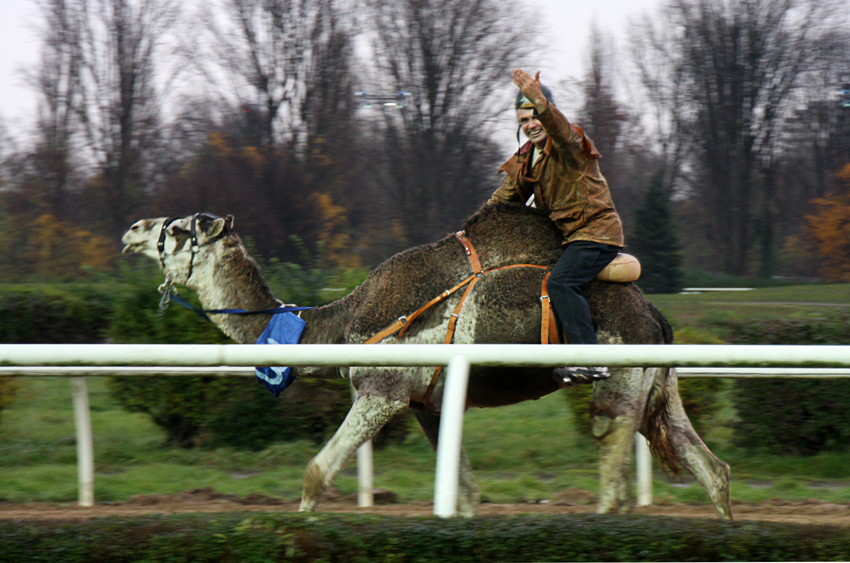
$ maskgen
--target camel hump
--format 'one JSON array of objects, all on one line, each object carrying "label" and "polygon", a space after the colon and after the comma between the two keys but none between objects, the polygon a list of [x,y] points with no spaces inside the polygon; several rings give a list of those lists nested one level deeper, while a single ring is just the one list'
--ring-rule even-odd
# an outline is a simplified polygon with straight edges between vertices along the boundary
[{"label": "camel hump", "polygon": [[623,283],[636,281],[639,277],[641,272],[641,267],[639,261],[634,256],[623,253],[619,253],[612,262],[599,273],[596,278],[602,281]]}]

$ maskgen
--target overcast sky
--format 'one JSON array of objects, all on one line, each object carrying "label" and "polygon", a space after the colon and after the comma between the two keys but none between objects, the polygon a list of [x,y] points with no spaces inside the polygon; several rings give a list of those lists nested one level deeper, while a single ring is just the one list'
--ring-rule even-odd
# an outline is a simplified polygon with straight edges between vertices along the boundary
[{"label": "overcast sky", "polygon": [[[524,0],[514,0],[513,4],[518,9],[526,8],[534,15],[538,15],[539,28],[528,29],[529,37],[545,33],[551,42],[547,60],[541,62],[543,82],[557,84],[568,80],[582,78],[591,26],[595,22],[603,32],[622,38],[628,19],[638,14],[656,10],[662,0]],[[38,56],[38,42],[33,29],[37,23],[37,10],[33,0],[0,0],[0,86],[0,118],[15,130],[32,122],[35,109],[31,91],[25,87],[19,69],[35,66]],[[509,68],[505,79],[509,79]]]}]

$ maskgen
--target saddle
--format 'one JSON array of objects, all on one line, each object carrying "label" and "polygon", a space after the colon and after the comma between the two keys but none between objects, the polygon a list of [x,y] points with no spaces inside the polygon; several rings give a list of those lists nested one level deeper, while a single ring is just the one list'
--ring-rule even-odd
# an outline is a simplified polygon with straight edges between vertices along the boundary
[{"label": "saddle", "polygon": [[[483,270],[477,251],[463,230],[454,234],[464,248],[471,271],[471,275],[451,289],[446,290],[409,315],[401,317],[364,342],[366,344],[375,344],[397,333],[399,337],[403,336],[414,320],[431,307],[441,302],[461,289],[465,289],[450,318],[444,340],[445,344],[452,344],[458,318],[464,303],[481,276],[494,271],[520,267],[544,269],[549,269],[549,266],[533,264],[514,264]],[[627,254],[621,253],[595,277],[607,282],[627,283],[637,280],[640,275],[640,264],[636,258]],[[541,292],[541,344],[560,343],[558,324],[548,295],[547,284],[549,273],[547,273],[542,283]],[[420,405],[427,405],[442,372],[443,368],[438,365]]]}]

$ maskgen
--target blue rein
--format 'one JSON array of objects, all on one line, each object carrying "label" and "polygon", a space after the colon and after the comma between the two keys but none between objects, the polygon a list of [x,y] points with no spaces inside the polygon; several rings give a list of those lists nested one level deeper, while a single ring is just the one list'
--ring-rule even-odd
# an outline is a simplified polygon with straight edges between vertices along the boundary
[{"label": "blue rein", "polygon": [[171,300],[192,311],[205,320],[212,323],[208,315],[213,314],[261,315],[262,314],[272,315],[311,309],[314,307],[282,306],[277,308],[258,310],[230,309],[220,309],[206,310],[196,307],[181,297],[172,289],[170,285],[163,284],[160,288],[160,292],[163,296],[160,302],[160,313],[164,312],[167,308]]}]

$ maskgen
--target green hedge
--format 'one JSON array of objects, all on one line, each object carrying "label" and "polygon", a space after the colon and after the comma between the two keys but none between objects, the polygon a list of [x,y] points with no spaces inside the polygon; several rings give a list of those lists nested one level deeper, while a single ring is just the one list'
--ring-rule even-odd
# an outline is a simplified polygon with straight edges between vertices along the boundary
[{"label": "green hedge", "polygon": [[506,516],[465,519],[326,514],[310,515],[289,513],[258,515],[233,513],[210,515],[151,516],[131,518],[103,518],[86,521],[0,521],[0,561],[84,563],[163,562],[339,562],[423,562],[566,561],[738,561],[850,560],[850,529],[844,527],[748,522],[729,523],[717,521],[653,517],[585,515]]},{"label": "green hedge", "polygon": [[[847,407],[850,403],[850,379],[822,380],[790,379],[736,380],[732,400],[741,420],[735,424],[735,443],[740,446],[782,455],[813,455],[823,451],[847,451],[850,446],[850,419],[847,415]],[[730,343],[751,344],[850,345],[850,313],[842,312],[816,319],[800,320],[743,321],[730,323]]]},{"label": "green hedge", "polygon": [[105,284],[68,284],[62,285],[31,284],[27,285],[4,285],[0,291],[0,343],[93,343],[102,341],[109,326],[116,295],[112,288]]},{"label": "green hedge", "polygon": [[[22,285],[4,285],[0,291],[0,343],[86,343],[102,341],[114,303],[114,294],[106,284],[70,284],[59,286],[39,284]],[[11,378],[0,378],[0,412],[12,404],[20,385],[18,380]]]}]

